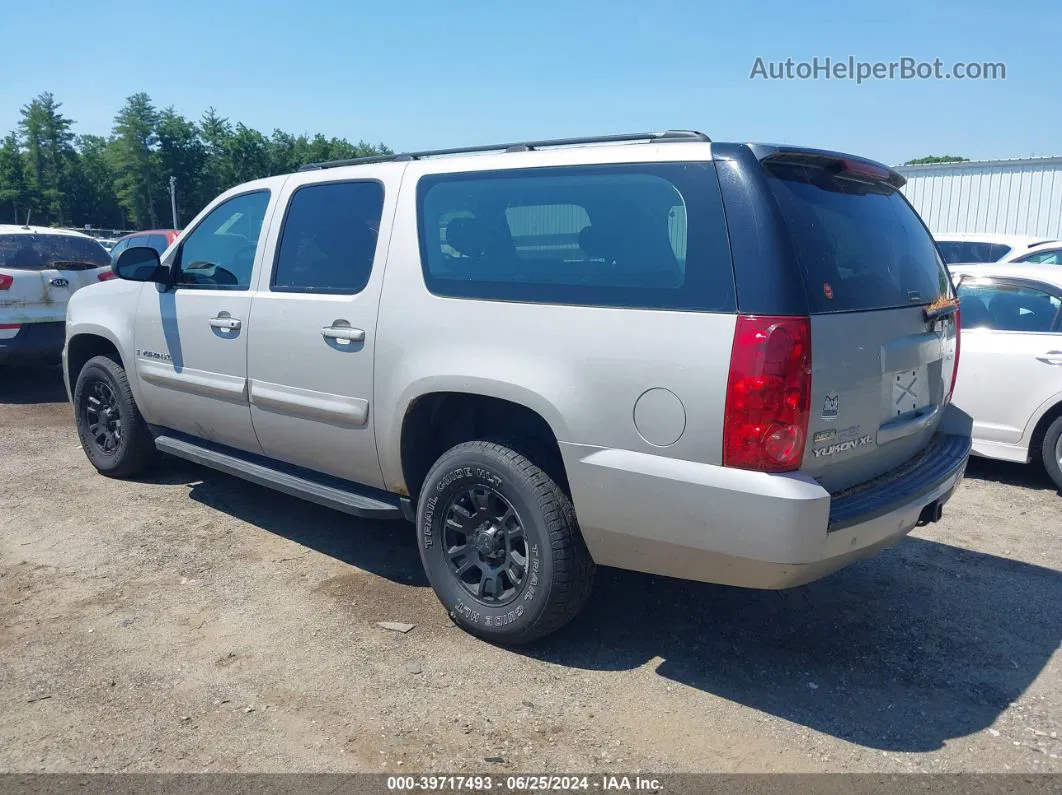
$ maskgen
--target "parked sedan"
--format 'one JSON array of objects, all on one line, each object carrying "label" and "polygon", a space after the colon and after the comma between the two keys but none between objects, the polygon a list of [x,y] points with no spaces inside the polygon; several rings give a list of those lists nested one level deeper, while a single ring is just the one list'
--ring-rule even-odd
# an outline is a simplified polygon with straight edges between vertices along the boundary
[{"label": "parked sedan", "polygon": [[1024,463],[1040,460],[1055,483],[1062,491],[1062,268],[1048,264],[995,263],[984,265],[958,265],[951,268],[960,301],[962,334],[960,361],[954,403],[973,418],[973,454]]}]

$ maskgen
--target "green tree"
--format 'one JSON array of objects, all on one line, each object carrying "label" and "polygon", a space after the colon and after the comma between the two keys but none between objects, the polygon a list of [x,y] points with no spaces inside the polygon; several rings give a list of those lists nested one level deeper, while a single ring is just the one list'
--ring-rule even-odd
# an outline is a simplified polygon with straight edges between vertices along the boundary
[{"label": "green tree", "polygon": [[155,130],[158,120],[158,113],[147,94],[140,91],[127,98],[126,103],[115,117],[114,132],[116,146],[112,148],[112,161],[117,173],[116,180],[118,198],[129,214],[131,221],[140,227],[158,225],[156,206],[156,196],[158,189],[158,168],[156,150],[158,140]]},{"label": "green tree", "polygon": [[70,129],[73,123],[60,112],[61,105],[50,92],[43,92],[21,108],[22,119],[19,124],[26,151],[26,171],[29,190],[29,203],[44,216],[38,220],[45,223],[56,221],[62,226],[68,214],[64,212],[72,174],[72,162],[76,157],[72,144],[74,136]]},{"label": "green tree", "polygon": [[206,154],[203,170],[203,188],[207,197],[207,201],[236,183],[230,157],[229,143],[233,135],[232,126],[227,118],[220,117],[214,108],[210,107],[203,115],[199,124],[199,130]]},{"label": "green tree", "polygon": [[968,158],[959,156],[946,155],[942,156],[928,156],[911,160],[905,162],[904,165],[918,165],[963,162],[969,162]]},{"label": "green tree", "polygon": [[0,222],[19,223],[25,221],[25,210],[29,189],[26,179],[22,153],[17,136],[13,131],[5,137],[0,145]]},{"label": "green tree", "polygon": [[269,141],[260,132],[237,122],[233,135],[228,141],[228,153],[234,185],[240,183],[270,175]]},{"label": "green tree", "polygon": [[169,207],[169,178],[174,176],[176,183],[176,195],[179,227],[185,225],[213,196],[204,194],[202,173],[207,157],[207,152],[196,125],[176,112],[172,106],[160,112],[156,126],[158,145],[160,206]]},{"label": "green tree", "polygon": [[76,147],[78,154],[71,196],[71,212],[73,221],[78,224],[88,224],[102,228],[124,228],[123,209],[119,203],[115,187],[117,176],[108,152],[111,145],[105,138],[95,135],[82,135],[77,138]]}]

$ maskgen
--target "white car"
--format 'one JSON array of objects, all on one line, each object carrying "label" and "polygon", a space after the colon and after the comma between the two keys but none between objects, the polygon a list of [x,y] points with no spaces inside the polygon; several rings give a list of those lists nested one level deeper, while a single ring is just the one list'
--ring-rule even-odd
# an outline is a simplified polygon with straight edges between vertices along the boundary
[{"label": "white car", "polygon": [[26,226],[0,225],[0,365],[11,362],[30,360],[59,361],[64,343],[66,307],[69,297],[81,287],[113,278],[108,251],[92,237],[72,231]]},{"label": "white car", "polygon": [[1051,239],[1040,236],[982,233],[948,233],[934,236],[946,263],[987,263],[1021,257],[1032,249],[1045,243],[1058,242]]},{"label": "white car", "polygon": [[953,266],[951,270],[961,305],[961,347],[954,404],[973,418],[973,451],[975,455],[1025,463],[1041,460],[1052,480],[1062,491],[1062,268],[1047,264],[990,264]]}]

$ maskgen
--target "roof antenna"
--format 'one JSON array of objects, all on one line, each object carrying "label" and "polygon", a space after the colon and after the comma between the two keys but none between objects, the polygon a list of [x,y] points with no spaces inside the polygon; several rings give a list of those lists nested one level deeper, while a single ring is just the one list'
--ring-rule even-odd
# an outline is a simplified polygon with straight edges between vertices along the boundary
[{"label": "roof antenna", "polygon": [[29,230],[30,228],[29,223],[31,214],[31,210],[27,210],[26,221],[24,225],[23,224],[23,228]]}]

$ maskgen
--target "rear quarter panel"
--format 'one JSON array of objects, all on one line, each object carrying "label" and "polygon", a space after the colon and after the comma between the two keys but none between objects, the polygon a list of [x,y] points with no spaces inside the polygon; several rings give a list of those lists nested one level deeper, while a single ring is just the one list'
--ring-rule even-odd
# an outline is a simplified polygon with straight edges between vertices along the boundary
[{"label": "rear quarter panel", "polygon": [[[707,463],[721,463],[722,421],[735,314],[551,305],[439,297],[428,292],[423,277],[417,230],[416,186],[421,174],[450,170],[443,161],[410,163],[402,185],[381,299],[375,358],[375,419],[379,451],[386,488],[405,492],[400,456],[401,427],[408,408],[419,396],[436,391],[454,391],[502,398],[532,408],[548,422],[558,440],[595,448],[616,448]],[[679,439],[666,447],[652,444],[641,436],[634,420],[635,403],[651,389],[668,389],[681,404],[682,424]],[[662,151],[675,160],[708,159],[704,143],[691,150],[681,143],[661,147],[638,146],[639,157]],[[476,168],[520,167],[529,165],[522,154],[476,157]],[[567,158],[622,158],[624,154],[604,149],[594,153],[555,153],[559,165]],[[567,472],[577,492],[578,472]],[[529,164],[545,165],[538,157]]]}]

